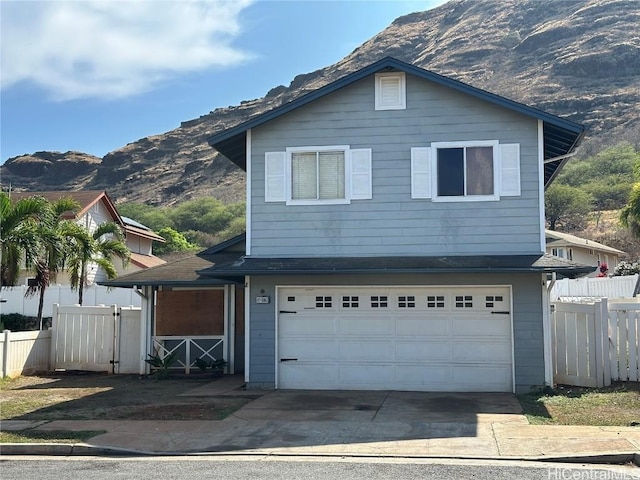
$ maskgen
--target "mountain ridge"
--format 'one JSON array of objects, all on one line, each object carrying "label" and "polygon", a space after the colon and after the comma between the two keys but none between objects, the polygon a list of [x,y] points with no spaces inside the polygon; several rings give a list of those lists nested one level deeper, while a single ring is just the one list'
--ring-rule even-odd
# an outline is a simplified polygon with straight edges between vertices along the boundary
[{"label": "mountain ridge", "polygon": [[244,173],[207,144],[207,138],[265,111],[278,106],[387,56],[401,60],[583,124],[587,127],[587,137],[582,148],[583,155],[620,139],[640,143],[640,24],[640,3],[632,0],[574,0],[551,2],[532,0],[452,0],[434,9],[401,16],[338,62],[315,71],[296,75],[288,86],[275,86],[262,98],[244,101],[240,105],[216,109],[198,118],[181,122],[179,127],[168,132],[143,138],[106,154],[102,159],[77,152],[38,152],[9,159],[0,168],[4,184],[11,182],[14,188],[34,190],[61,189],[107,189],[116,202],[131,201],[168,205],[205,195],[214,196],[227,203],[244,200]]}]

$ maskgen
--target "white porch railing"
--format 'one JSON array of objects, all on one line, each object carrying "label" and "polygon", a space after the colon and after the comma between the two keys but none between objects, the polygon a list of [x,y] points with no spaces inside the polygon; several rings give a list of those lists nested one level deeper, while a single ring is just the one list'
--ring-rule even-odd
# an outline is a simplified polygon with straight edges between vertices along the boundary
[{"label": "white porch railing", "polygon": [[175,366],[169,367],[173,370],[180,369],[184,369],[185,374],[189,374],[195,363],[198,358],[202,358],[206,361],[213,361],[221,359],[226,360],[224,352],[225,352],[224,335],[216,335],[214,336],[154,336],[152,351],[161,358],[163,358],[176,352]]}]

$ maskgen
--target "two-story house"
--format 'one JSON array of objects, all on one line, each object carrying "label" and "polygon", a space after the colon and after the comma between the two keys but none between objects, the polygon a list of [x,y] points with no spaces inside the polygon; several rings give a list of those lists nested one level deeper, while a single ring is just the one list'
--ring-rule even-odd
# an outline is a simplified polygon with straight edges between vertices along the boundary
[{"label": "two-story house", "polygon": [[246,256],[231,264],[211,266],[204,274],[218,277],[245,278],[246,346],[245,374],[249,385],[269,388],[522,391],[551,382],[546,280],[549,273],[578,276],[592,269],[545,255],[544,189],[583,136],[581,125],[396,60],[386,58],[326,86],[211,137],[210,144],[247,172],[247,213]]},{"label": "two-story house", "polygon": [[[208,143],[247,172],[247,228],[244,253],[230,260],[219,256],[224,249],[211,252],[210,265],[193,275],[193,289],[208,279],[244,285],[244,371],[248,388],[321,389],[377,389],[431,391],[525,391],[552,381],[547,279],[555,273],[572,278],[590,272],[592,268],[545,254],[544,190],[582,138],[583,126],[403,62],[387,57],[312,92],[214,135]],[[185,288],[182,269],[168,265],[110,282],[114,286],[141,286],[151,303],[154,289]],[[234,290],[230,290],[226,312],[239,312],[233,306]],[[142,307],[151,323],[152,307]]]}]

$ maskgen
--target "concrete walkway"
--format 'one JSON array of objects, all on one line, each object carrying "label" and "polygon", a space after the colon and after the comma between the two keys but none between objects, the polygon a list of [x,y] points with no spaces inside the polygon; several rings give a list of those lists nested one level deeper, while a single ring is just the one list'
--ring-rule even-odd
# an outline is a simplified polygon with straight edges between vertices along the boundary
[{"label": "concrete walkway", "polygon": [[[2,454],[56,453],[60,454],[123,451],[152,454],[229,453],[281,455],[434,457],[509,459],[591,458],[640,462],[640,427],[533,426],[528,424],[515,397],[509,394],[453,394],[449,393],[381,392],[272,391],[251,402],[231,416],[221,421],[61,421],[41,422],[3,421],[2,430],[33,428],[39,430],[104,430],[108,432],[88,440],[91,447],[23,444],[2,445]],[[255,391],[239,390],[239,380],[229,377],[184,393],[185,396],[225,396],[256,395]]]}]

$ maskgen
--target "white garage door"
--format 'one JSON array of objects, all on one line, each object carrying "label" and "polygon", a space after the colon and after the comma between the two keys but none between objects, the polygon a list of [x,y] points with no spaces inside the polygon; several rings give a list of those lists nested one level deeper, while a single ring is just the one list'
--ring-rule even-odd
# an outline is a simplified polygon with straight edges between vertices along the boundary
[{"label": "white garage door", "polygon": [[512,350],[510,287],[344,287],[280,288],[278,292],[278,389],[320,389],[438,391],[512,391]]}]

